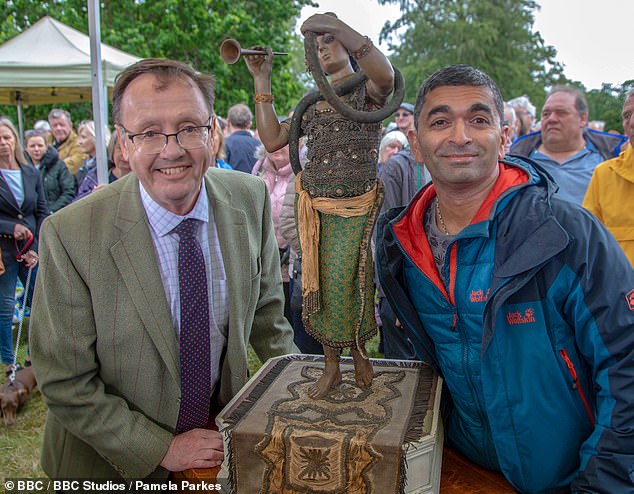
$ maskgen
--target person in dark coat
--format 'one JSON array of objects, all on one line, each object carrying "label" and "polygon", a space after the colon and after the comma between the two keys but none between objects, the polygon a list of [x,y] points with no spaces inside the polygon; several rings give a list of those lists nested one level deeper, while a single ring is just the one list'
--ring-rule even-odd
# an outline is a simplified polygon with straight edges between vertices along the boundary
[{"label": "person in dark coat", "polygon": [[[40,175],[35,168],[27,164],[17,132],[12,122],[4,117],[0,117],[0,248],[5,271],[0,277],[0,359],[8,376],[12,372],[14,361],[12,327],[16,283],[19,276],[25,287],[29,287],[26,304],[30,305],[29,299],[33,292],[32,288],[35,277],[35,268],[38,262],[38,241],[40,225],[49,213]],[[31,274],[29,283],[28,270],[34,270]]]},{"label": "person in dark coat", "polygon": [[25,147],[28,159],[39,170],[42,180],[47,203],[51,212],[55,212],[70,203],[73,199],[75,195],[75,179],[68,169],[66,165],[58,156],[57,150],[51,146],[47,146],[44,133],[39,131],[32,130],[25,133]]}]

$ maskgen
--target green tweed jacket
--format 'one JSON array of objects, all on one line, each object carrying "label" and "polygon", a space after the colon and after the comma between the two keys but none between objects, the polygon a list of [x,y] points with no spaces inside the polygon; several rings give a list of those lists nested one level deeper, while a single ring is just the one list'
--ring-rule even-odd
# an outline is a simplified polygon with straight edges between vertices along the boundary
[{"label": "green tweed jacket", "polygon": [[[41,458],[43,469],[52,478],[165,478],[169,472],[158,467],[169,446],[178,417],[180,394],[179,347],[166,299],[136,177],[131,174],[59,211],[45,222],[40,232],[40,265],[31,319],[30,342],[35,375],[49,409]],[[227,278],[229,321],[226,355],[222,363],[218,402],[225,405],[248,380],[247,346],[250,341],[261,360],[295,351],[291,329],[283,315],[283,299],[278,250],[272,224],[270,201],[264,182],[247,174],[211,168],[205,177],[208,196],[217,226]]]}]

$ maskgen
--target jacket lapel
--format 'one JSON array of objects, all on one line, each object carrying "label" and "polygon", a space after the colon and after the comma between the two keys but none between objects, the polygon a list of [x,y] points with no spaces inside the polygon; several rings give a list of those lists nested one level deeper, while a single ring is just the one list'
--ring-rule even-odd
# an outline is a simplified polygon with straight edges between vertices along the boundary
[{"label": "jacket lapel", "polygon": [[218,234],[223,261],[227,278],[227,286],[229,309],[229,316],[230,326],[234,323],[244,324],[247,313],[240,308],[248,306],[248,301],[244,298],[249,296],[250,290],[251,269],[249,257],[244,258],[238,254],[249,250],[235,247],[238,246],[249,246],[249,237],[246,228],[246,219],[244,210],[234,207],[231,193],[222,181],[221,176],[216,176],[214,168],[205,175],[206,187]]},{"label": "jacket lapel", "polygon": [[121,277],[128,290],[132,302],[136,308],[151,339],[165,362],[170,373],[176,381],[180,383],[178,344],[158,267],[153,244],[140,197],[137,177],[130,173],[129,178],[125,177],[126,183],[122,189],[115,222],[120,231],[120,239],[110,248]]}]

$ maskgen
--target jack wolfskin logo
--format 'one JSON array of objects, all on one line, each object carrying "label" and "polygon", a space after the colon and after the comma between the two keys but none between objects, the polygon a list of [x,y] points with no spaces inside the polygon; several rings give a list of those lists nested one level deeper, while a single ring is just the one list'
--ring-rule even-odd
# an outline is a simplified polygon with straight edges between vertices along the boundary
[{"label": "jack wolfskin logo", "polygon": [[472,290],[471,294],[470,295],[470,301],[473,303],[485,302],[488,300],[490,293],[490,287],[485,293],[483,289],[476,290]]},{"label": "jack wolfskin logo", "polygon": [[632,311],[634,311],[634,289],[632,290],[626,294],[626,298],[628,305],[629,309]]},{"label": "jack wolfskin logo", "polygon": [[536,322],[534,315],[534,309],[530,308],[524,311],[524,313],[519,311],[513,312],[509,312],[506,317],[509,325],[518,325],[523,324],[532,323]]}]

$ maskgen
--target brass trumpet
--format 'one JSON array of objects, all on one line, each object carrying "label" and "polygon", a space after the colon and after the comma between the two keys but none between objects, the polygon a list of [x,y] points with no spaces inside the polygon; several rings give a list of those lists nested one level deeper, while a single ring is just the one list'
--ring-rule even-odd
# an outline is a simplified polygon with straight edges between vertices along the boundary
[{"label": "brass trumpet", "polygon": [[[231,38],[227,38],[220,44],[220,55],[223,61],[227,64],[235,64],[242,55],[266,55],[266,51],[260,50],[242,49],[238,41]],[[282,52],[273,52],[272,56],[283,56],[288,55],[288,53]]]}]

